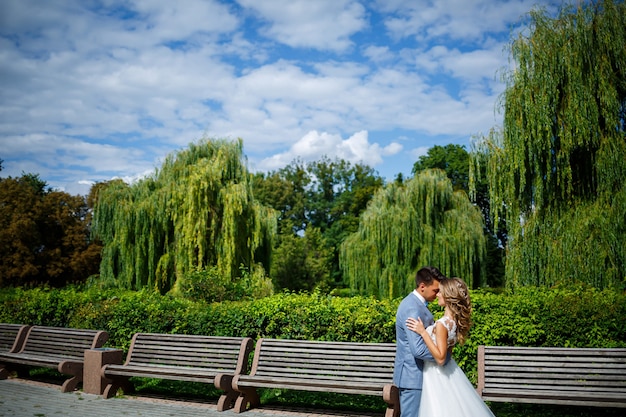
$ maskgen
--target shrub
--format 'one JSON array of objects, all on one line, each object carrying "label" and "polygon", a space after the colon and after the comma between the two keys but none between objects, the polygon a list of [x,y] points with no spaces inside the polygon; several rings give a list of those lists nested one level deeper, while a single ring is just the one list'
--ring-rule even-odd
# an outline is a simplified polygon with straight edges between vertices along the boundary
[{"label": "shrub", "polygon": [[[73,287],[55,289],[45,288],[5,288],[0,291],[0,322],[101,329],[110,332],[108,346],[128,349],[132,335],[137,332],[200,334],[222,336],[238,336],[337,341],[380,342],[393,342],[395,338],[395,313],[400,299],[382,301],[366,297],[336,297],[319,293],[282,293],[255,300],[206,303],[145,290],[136,292],[111,288],[106,289]],[[594,347],[626,347],[626,294],[610,290],[598,290],[585,286],[572,285],[550,288],[519,288],[513,293],[496,294],[479,290],[472,291],[473,325],[466,344],[455,347],[453,354],[472,382],[476,383],[477,350],[479,345]],[[443,314],[442,309],[431,302],[431,307],[436,319]]]}]

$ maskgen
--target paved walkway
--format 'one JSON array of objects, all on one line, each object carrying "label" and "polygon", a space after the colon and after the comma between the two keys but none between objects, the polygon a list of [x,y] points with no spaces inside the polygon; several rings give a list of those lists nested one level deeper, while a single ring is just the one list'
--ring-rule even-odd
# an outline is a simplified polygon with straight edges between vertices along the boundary
[{"label": "paved walkway", "polygon": [[328,412],[319,413],[306,410],[301,410],[263,407],[238,414],[231,411],[217,412],[216,403],[192,401],[180,401],[143,397],[131,396],[117,397],[110,399],[104,399],[98,395],[88,394],[78,391],[71,393],[61,393],[59,386],[35,381],[16,379],[0,380],[0,417],[158,417],[292,417],[318,417],[337,416],[356,417],[364,414],[347,414]]}]

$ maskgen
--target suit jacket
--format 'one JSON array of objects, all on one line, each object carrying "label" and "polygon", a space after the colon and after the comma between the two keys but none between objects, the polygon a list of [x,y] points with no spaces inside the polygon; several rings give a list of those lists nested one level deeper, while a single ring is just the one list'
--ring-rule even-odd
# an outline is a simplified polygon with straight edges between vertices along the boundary
[{"label": "suit jacket", "polygon": [[416,318],[420,317],[426,328],[434,323],[433,317],[425,303],[420,300],[414,293],[410,293],[401,302],[398,308],[396,316],[396,353],[393,380],[395,385],[401,388],[418,389],[422,389],[424,360],[434,360],[427,346],[421,336],[407,328],[405,323],[408,317]]}]

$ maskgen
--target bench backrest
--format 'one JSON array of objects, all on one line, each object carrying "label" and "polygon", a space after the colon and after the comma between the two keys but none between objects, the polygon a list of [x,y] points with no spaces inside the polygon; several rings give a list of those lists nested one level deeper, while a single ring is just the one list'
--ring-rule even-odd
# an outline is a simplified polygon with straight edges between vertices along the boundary
[{"label": "bench backrest", "polygon": [[626,407],[626,349],[576,348],[545,348],[480,346],[478,354],[478,391],[485,400],[505,401],[527,395],[534,398],[549,398],[549,402],[557,404],[587,401],[592,405],[610,406],[611,401]]},{"label": "bench backrest", "polygon": [[49,356],[76,359],[82,361],[84,357],[84,351],[88,349],[101,347],[108,339],[108,333],[103,331],[84,329],[54,327],[38,326],[32,326],[28,331],[22,348],[18,353],[28,354],[32,354],[40,356]]},{"label": "bench backrest", "polygon": [[127,355],[126,364],[143,365],[151,365],[202,368],[220,373],[241,373],[247,371],[248,357],[252,347],[252,339],[239,337],[228,337],[193,335],[138,333],[133,336],[129,351]]},{"label": "bench backrest", "polygon": [[30,326],[19,324],[12,324],[0,323],[0,352],[14,352],[18,351],[21,347],[23,343],[27,331]]},{"label": "bench backrest", "polygon": [[367,343],[335,342],[271,339],[261,338],[257,342],[252,368],[250,374],[260,376],[292,376],[302,379],[310,378],[317,380],[326,378],[333,381],[342,380],[353,382],[361,381],[383,385],[392,383],[394,362],[396,347],[394,343]]}]

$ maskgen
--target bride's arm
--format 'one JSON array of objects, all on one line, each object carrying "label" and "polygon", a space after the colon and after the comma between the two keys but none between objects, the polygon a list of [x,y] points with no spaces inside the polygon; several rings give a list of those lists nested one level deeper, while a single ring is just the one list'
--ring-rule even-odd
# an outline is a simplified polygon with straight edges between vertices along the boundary
[{"label": "bride's arm", "polygon": [[436,343],[431,339],[424,326],[420,318],[417,319],[409,318],[406,323],[408,329],[420,334],[437,364],[442,365],[446,362],[448,351],[447,341],[448,329],[440,322],[436,322],[434,331],[436,336]]}]

